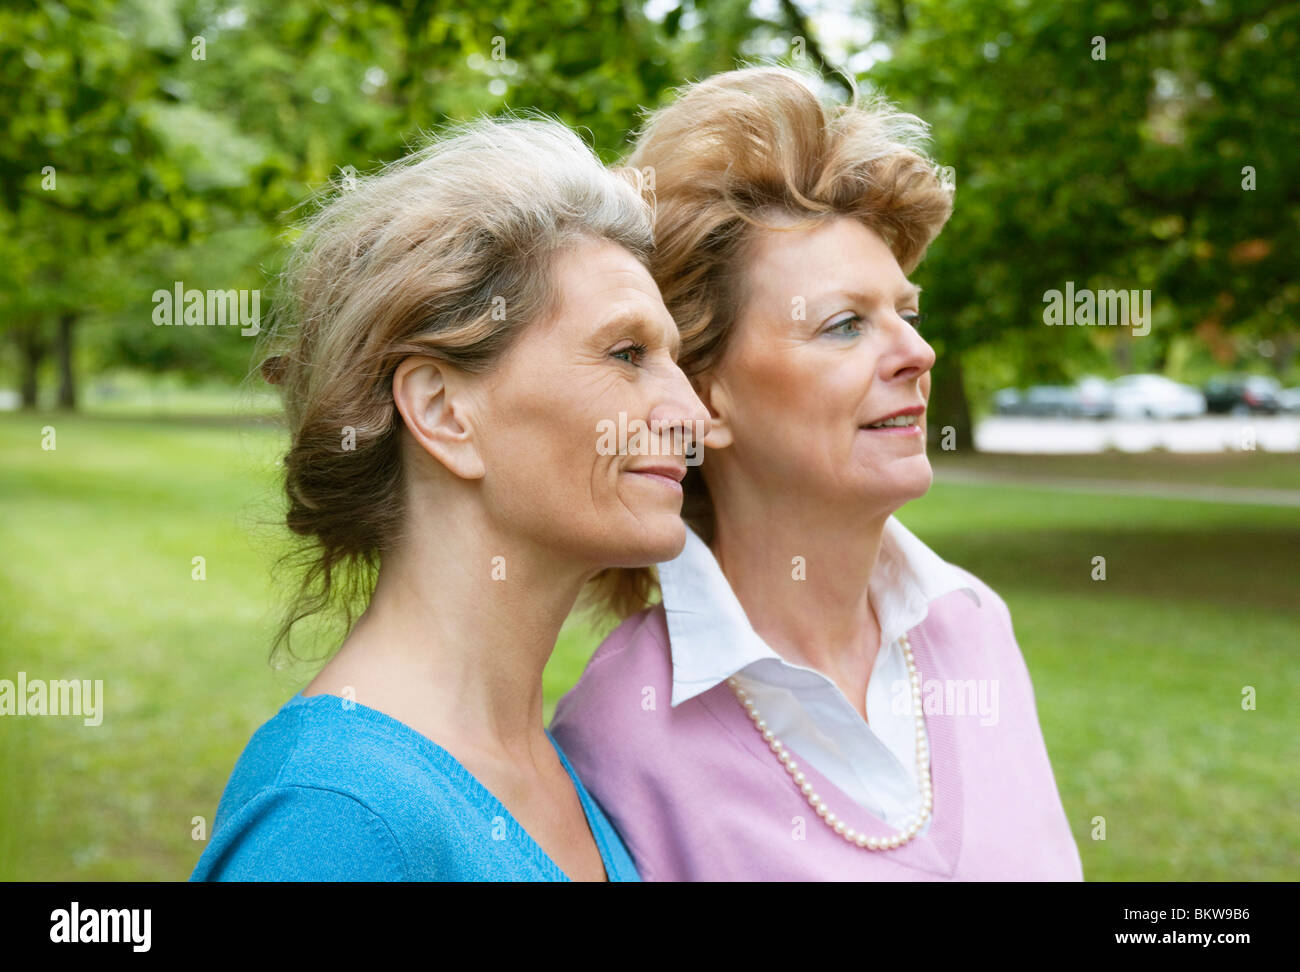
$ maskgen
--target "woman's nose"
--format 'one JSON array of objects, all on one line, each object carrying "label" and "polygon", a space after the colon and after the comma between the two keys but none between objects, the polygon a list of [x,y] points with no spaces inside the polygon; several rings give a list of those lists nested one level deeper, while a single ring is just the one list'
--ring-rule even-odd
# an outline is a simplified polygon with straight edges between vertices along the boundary
[{"label": "woman's nose", "polygon": [[933,348],[917,330],[913,325],[897,314],[896,324],[900,333],[898,339],[892,346],[891,362],[895,373],[900,373],[913,368],[918,375],[932,369],[936,359],[936,353]]},{"label": "woman's nose", "polygon": [[672,372],[664,383],[662,395],[651,411],[651,428],[658,427],[666,431],[672,430],[675,440],[679,438],[681,447],[689,450],[702,444],[710,429],[710,420],[708,411],[681,369],[673,365]]}]

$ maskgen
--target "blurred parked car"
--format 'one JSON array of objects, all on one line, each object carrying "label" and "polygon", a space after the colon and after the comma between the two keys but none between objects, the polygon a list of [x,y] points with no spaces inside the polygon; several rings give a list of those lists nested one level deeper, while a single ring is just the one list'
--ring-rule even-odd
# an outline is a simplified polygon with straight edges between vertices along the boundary
[{"label": "blurred parked car", "polygon": [[1280,383],[1272,377],[1259,375],[1226,375],[1211,379],[1205,387],[1205,396],[1209,411],[1219,413],[1245,414],[1256,413],[1277,414],[1282,408]]},{"label": "blurred parked car", "polygon": [[1163,419],[1190,418],[1204,414],[1207,410],[1207,397],[1198,389],[1155,374],[1124,375],[1111,383],[1114,413],[1117,418],[1148,418]]},{"label": "blurred parked car", "polygon": [[1104,418],[1113,413],[1110,386],[1103,378],[1086,377],[1074,386],[1052,385],[1036,385],[1022,391],[1014,388],[1001,389],[993,395],[994,412],[1003,415],[1021,415],[1045,417],[1075,417]]},{"label": "blurred parked car", "polygon": [[1114,398],[1110,384],[1103,378],[1089,376],[1079,380],[1075,387],[1078,398],[1078,414],[1082,417],[1099,419],[1114,416]]},{"label": "blurred parked car", "polygon": [[995,411],[1004,415],[1020,415],[1044,417],[1078,415],[1078,393],[1070,386],[1036,385],[1022,392],[1016,389],[1002,389],[994,394]]},{"label": "blurred parked car", "polygon": [[1004,388],[995,392],[993,396],[994,413],[1002,415],[1017,415],[1022,396],[1019,390],[1012,388]]},{"label": "blurred parked car", "polygon": [[1300,413],[1300,387],[1294,387],[1296,388],[1284,389],[1278,396],[1280,406],[1283,411],[1291,413]]}]

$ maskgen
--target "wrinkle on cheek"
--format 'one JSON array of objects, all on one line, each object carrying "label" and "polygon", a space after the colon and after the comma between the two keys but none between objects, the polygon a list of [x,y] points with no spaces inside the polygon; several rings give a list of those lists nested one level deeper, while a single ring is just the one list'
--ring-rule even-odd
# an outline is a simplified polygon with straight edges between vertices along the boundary
[{"label": "wrinkle on cheek", "polygon": [[596,403],[615,393],[627,383],[627,376],[619,372],[619,362],[611,358],[608,363],[604,362],[595,368],[596,373],[583,376],[579,381],[571,379],[562,383],[562,389],[570,395],[574,394],[575,388],[580,389],[587,402]]},{"label": "wrinkle on cheek", "polygon": [[[852,481],[854,468],[852,446],[847,457],[837,447],[836,443],[827,442],[824,448],[820,450],[822,454],[820,460],[822,467],[829,474],[829,481],[838,484]],[[869,468],[874,470],[876,463],[869,458],[867,463]]]},{"label": "wrinkle on cheek", "polygon": [[638,522],[642,522],[642,517],[634,508],[630,506],[620,492],[617,497],[619,505],[621,506],[627,515]]},{"label": "wrinkle on cheek", "polygon": [[620,488],[622,481],[622,472],[616,469],[609,481],[609,488],[612,492],[613,503],[634,519],[641,519],[636,511],[624,497]]},{"label": "wrinkle on cheek", "polygon": [[588,482],[587,504],[590,512],[598,514],[602,507],[601,496],[611,490],[617,498],[619,477],[618,456],[605,457],[597,455]]}]

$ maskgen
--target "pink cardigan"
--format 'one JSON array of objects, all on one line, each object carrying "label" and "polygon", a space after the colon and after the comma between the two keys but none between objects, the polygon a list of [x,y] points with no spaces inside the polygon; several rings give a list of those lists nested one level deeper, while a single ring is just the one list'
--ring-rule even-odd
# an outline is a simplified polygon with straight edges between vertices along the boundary
[{"label": "pink cardigan", "polygon": [[[979,609],[957,590],[933,601],[927,619],[908,633],[922,681],[997,679],[1000,708],[996,724],[982,726],[980,714],[926,713],[935,804],[929,832],[892,851],[860,849],[834,833],[814,812],[724,682],[673,709],[669,637],[662,604],[629,618],[598,648],[577,685],[560,700],[551,729],[585,784],[611,818],[645,880],[969,880],[1082,881],[1082,862],[1059,796],[1038,721],[1033,688],[1003,599],[965,571],[987,608]],[[809,765],[800,766],[832,811],[858,832],[885,838],[897,832],[852,802]]]}]

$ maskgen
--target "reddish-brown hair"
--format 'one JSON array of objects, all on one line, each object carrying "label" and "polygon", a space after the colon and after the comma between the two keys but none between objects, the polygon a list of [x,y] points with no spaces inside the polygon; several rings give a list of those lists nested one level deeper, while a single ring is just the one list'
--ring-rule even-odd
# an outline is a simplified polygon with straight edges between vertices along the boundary
[{"label": "reddish-brown hair", "polygon": [[[679,364],[692,379],[718,364],[725,352],[744,301],[747,248],[757,227],[780,229],[836,217],[856,218],[880,234],[906,274],[914,269],[951,214],[953,187],[923,150],[929,127],[918,117],[900,111],[880,96],[855,92],[846,103],[827,104],[818,96],[816,77],[788,68],[763,66],[729,71],[682,89],[676,99],[650,116],[625,164],[640,170],[655,197],[655,250],[650,268],[683,339]],[[649,605],[658,584],[652,568],[606,570],[596,577],[587,595],[599,606],[623,617]],[[689,469],[685,482],[684,519],[708,542],[712,542],[713,506],[698,465]]]}]

